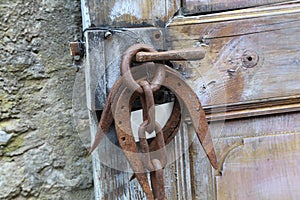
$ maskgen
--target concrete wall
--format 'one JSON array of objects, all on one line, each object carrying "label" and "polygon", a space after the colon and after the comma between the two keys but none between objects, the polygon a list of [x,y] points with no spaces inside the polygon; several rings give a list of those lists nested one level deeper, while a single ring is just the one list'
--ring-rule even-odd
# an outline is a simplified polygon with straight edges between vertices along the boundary
[{"label": "concrete wall", "polygon": [[0,119],[0,199],[93,199],[92,170],[91,160],[85,156],[87,152],[73,127],[72,92],[77,69],[72,67],[72,63],[68,48],[68,41],[72,41],[80,36],[81,21],[80,0],[0,0],[0,7]]}]

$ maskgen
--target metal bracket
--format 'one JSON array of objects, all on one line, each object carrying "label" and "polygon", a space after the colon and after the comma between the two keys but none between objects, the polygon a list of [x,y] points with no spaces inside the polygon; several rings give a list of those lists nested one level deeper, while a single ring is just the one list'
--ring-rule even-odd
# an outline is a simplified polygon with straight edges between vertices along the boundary
[{"label": "metal bracket", "polygon": [[69,43],[70,53],[73,58],[74,64],[77,65],[81,63],[81,61],[85,54],[85,43],[80,40],[81,41],[71,42]]}]

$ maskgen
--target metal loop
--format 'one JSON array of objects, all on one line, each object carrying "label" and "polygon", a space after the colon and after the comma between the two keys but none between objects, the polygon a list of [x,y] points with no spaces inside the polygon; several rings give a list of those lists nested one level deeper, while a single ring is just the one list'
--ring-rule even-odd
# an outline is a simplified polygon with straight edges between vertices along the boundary
[{"label": "metal loop", "polygon": [[146,168],[150,171],[154,171],[154,166],[152,164],[149,151],[149,147],[148,142],[146,136],[146,129],[148,124],[148,120],[145,120],[140,126],[138,130],[139,140],[142,153],[142,161],[145,167]]},{"label": "metal loop", "polygon": [[157,150],[153,152],[156,153],[156,151],[158,151],[157,153],[160,155],[154,155],[154,157],[158,157],[156,158],[160,160],[162,166],[165,167],[167,163],[167,154],[165,144],[163,132],[161,127],[159,123],[157,121],[156,123],[155,130],[157,139],[157,143],[158,149],[155,149]]},{"label": "metal loop", "polygon": [[153,93],[150,84],[147,82],[149,81],[140,81],[139,84],[142,87],[143,91],[144,94],[140,96],[141,98],[142,105],[143,111],[143,121],[148,120],[149,123],[146,130],[148,133],[152,133],[155,129],[155,105]]},{"label": "metal loop", "polygon": [[[140,51],[152,52],[156,52],[156,51],[152,46],[144,44],[135,44],[130,47],[124,52],[122,61],[120,67],[120,73],[124,78],[125,82],[129,88],[133,91],[135,91],[140,94],[144,93],[141,87],[134,79],[131,72],[130,67],[131,62],[136,53]],[[157,91],[160,87],[159,83],[163,83],[164,75],[162,75],[162,70],[157,70],[154,78],[153,79],[155,83],[151,87],[153,92]]]},{"label": "metal loop", "polygon": [[153,192],[154,198],[157,200],[166,200],[165,194],[164,181],[164,176],[163,167],[161,163],[158,159],[154,159],[153,158],[152,163],[155,169],[155,171],[151,172],[150,175],[151,181],[151,185]]},{"label": "metal loop", "polygon": [[156,73],[150,84],[151,88],[153,93],[159,90],[161,86],[162,82],[163,83],[165,79],[165,70],[163,70],[163,69],[159,64],[156,70]]},{"label": "metal loop", "polygon": [[158,149],[155,150],[157,151],[152,152],[151,151],[152,155],[150,155],[148,142],[146,138],[146,134],[145,134],[148,124],[148,120],[145,120],[140,126],[138,130],[139,140],[142,153],[142,161],[145,167],[150,171],[155,171],[155,167],[153,165],[151,161],[151,157],[154,157],[160,161],[163,167],[166,165],[167,161],[167,156],[164,139],[163,133],[161,127],[157,121],[155,124],[155,129],[157,140],[157,145]]}]

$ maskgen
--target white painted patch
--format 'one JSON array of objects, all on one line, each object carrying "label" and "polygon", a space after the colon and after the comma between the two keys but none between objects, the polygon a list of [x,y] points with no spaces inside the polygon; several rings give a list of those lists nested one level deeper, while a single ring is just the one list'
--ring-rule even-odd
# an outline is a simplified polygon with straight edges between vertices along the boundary
[{"label": "white painted patch", "polygon": [[142,17],[142,11],[140,8],[138,3],[135,2],[137,1],[131,1],[133,0],[127,1],[125,4],[123,0],[116,0],[114,4],[114,6],[111,11],[109,17],[110,15],[110,19],[113,21],[123,15],[130,15],[137,18],[137,19],[141,19]]},{"label": "white painted patch", "polygon": [[[175,103],[171,102],[173,103],[168,103],[156,106],[155,107],[155,116],[156,120],[161,126],[162,127],[165,125],[171,114],[173,108],[173,104]],[[139,141],[138,134],[138,128],[143,121],[142,120],[142,110],[138,110],[131,113],[131,121],[133,134],[135,138],[136,141]],[[155,132],[154,132],[150,134],[146,133],[146,137],[147,139],[152,138],[156,136]]]}]

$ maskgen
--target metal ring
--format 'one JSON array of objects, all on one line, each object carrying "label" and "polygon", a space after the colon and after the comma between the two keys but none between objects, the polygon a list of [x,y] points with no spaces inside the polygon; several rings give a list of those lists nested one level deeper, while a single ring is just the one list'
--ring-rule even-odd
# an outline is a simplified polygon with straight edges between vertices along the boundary
[{"label": "metal ring", "polygon": [[[137,93],[142,94],[143,90],[139,84],[135,81],[133,77],[130,69],[130,65],[133,58],[139,51],[156,52],[156,51],[152,46],[144,44],[135,44],[130,47],[124,52],[122,61],[120,67],[120,72],[121,76],[124,76],[124,80],[127,85],[132,91],[136,91]],[[164,76],[162,70],[157,70],[155,75],[153,79],[156,84],[152,86],[152,83],[151,86],[153,92],[157,91],[160,87],[160,84],[157,84],[163,82]]]},{"label": "metal ring", "polygon": [[154,171],[155,170],[153,164],[152,164],[150,155],[148,142],[146,138],[146,132],[145,134],[148,124],[148,120],[145,120],[139,127],[138,132],[140,145],[142,153],[142,162],[146,168],[150,171]]},{"label": "metal ring", "polygon": [[[150,152],[149,150],[149,146],[148,142],[146,138],[146,134],[145,134],[148,124],[148,120],[145,120],[140,126],[138,130],[140,145],[142,153],[142,161],[144,165],[147,169],[151,171],[155,171],[156,170],[152,163],[151,158],[153,156],[160,161],[163,168],[166,165],[167,161],[167,155],[166,150],[163,133],[160,124],[157,122],[155,122],[155,128],[157,140],[157,144],[158,148],[155,152]],[[155,154],[151,156],[150,153]]]},{"label": "metal ring", "polygon": [[164,173],[162,164],[161,164],[160,160],[156,159],[154,159],[153,158],[152,163],[155,169],[154,171],[150,173],[150,177],[151,181],[152,191],[155,199],[166,199],[165,196],[164,179]]},{"label": "metal ring", "polygon": [[147,81],[144,80],[139,82],[139,85],[142,87],[143,91],[144,94],[140,95],[141,100],[142,104],[143,116],[143,121],[148,120],[149,124],[148,123],[146,131],[149,133],[153,132],[155,129],[155,105],[153,93],[150,85],[148,81]]},{"label": "metal ring", "polygon": [[155,127],[156,137],[158,138],[157,143],[158,149],[155,151],[159,151],[157,153],[159,154],[157,158],[158,159],[160,160],[162,166],[165,167],[167,163],[167,155],[164,137],[162,129],[159,123],[157,121],[155,125]]}]

